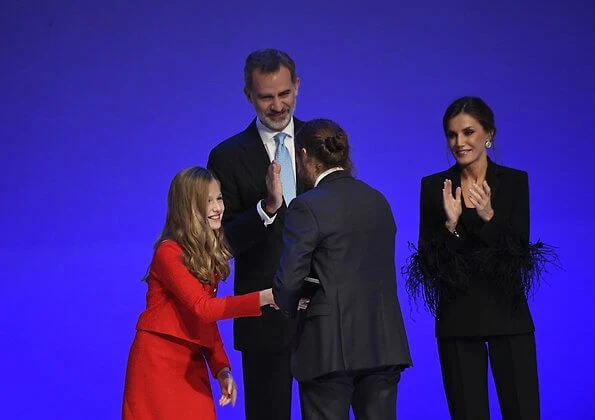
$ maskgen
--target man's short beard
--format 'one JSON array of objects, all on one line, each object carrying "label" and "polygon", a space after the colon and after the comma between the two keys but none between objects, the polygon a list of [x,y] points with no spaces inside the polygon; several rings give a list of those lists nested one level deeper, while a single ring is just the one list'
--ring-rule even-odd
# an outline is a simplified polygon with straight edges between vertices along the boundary
[{"label": "man's short beard", "polygon": [[265,115],[260,118],[261,122],[268,128],[275,131],[280,131],[284,129],[289,123],[292,117],[292,114],[288,114],[287,118],[279,122],[275,122],[270,119]]},{"label": "man's short beard", "polygon": [[290,122],[295,110],[295,104],[290,109],[286,118],[280,122],[275,122],[270,119],[264,114],[259,116],[260,121],[268,128],[274,131],[280,131],[284,129]]}]

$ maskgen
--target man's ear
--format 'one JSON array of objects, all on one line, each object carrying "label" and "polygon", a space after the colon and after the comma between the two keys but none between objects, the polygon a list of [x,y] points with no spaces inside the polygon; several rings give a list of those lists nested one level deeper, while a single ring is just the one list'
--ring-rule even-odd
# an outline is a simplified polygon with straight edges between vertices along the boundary
[{"label": "man's ear", "polygon": [[247,99],[250,103],[253,103],[251,95],[251,92],[247,89],[249,88],[244,88],[244,94],[246,95]]}]

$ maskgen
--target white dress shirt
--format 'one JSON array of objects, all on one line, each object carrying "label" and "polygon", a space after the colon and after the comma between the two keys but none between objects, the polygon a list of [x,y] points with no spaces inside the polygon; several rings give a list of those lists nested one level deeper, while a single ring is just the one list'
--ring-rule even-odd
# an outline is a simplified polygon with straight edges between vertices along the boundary
[{"label": "white dress shirt", "polygon": [[317,178],[315,182],[314,187],[315,187],[319,184],[322,179],[331,173],[342,170],[344,170],[344,168],[340,167],[333,167],[335,168],[331,168],[321,173]]},{"label": "white dress shirt", "polygon": [[292,118],[287,126],[281,131],[274,131],[265,126],[257,119],[256,123],[257,129],[269,156],[271,163],[274,159],[276,150],[276,143],[274,137],[278,133],[282,132],[287,134],[284,143],[290,154],[293,163],[292,167],[295,181],[296,177],[295,152],[294,129],[294,122]]}]

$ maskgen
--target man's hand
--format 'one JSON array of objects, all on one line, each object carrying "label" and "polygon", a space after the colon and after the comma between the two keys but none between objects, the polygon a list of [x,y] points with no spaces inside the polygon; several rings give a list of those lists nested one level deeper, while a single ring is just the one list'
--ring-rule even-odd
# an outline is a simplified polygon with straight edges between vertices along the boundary
[{"label": "man's hand", "polygon": [[[300,298],[298,302],[298,308],[297,306],[298,311],[302,310],[306,310],[308,308],[310,301],[310,299],[306,298]],[[280,309],[274,302],[269,305],[269,306],[277,310],[281,310]]]},{"label": "man's hand", "polygon": [[306,298],[300,298],[298,302],[298,311],[301,310],[305,310],[308,308],[310,301],[310,299]]},{"label": "man's hand", "polygon": [[268,194],[264,201],[264,210],[269,214],[275,214],[282,205],[283,201],[283,190],[280,176],[281,166],[276,161],[272,161],[268,168],[265,180]]}]

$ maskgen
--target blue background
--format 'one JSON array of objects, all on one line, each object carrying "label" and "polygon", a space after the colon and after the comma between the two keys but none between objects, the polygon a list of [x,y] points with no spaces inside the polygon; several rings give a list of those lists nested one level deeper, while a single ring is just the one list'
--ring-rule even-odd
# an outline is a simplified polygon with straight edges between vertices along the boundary
[{"label": "blue background", "polygon": [[[349,132],[358,176],[384,192],[390,201],[399,224],[397,265],[402,266],[408,253],[407,241],[417,239],[419,178],[450,166],[441,125],[442,112],[454,98],[469,94],[482,96],[494,110],[498,129],[496,162],[529,171],[531,188],[532,236],[557,245],[564,270],[553,272],[533,300],[543,419],[594,419],[593,288],[594,189],[593,184],[595,85],[595,6],[591,0],[547,3],[541,1],[449,2],[435,0],[367,2],[317,1],[268,3],[176,1],[3,1],[0,10],[1,231],[0,266],[2,303],[0,313],[2,391],[0,395],[0,417],[10,419],[117,419],[120,415],[125,365],[137,317],[144,307],[146,284],[139,282],[151,258],[152,244],[164,222],[167,189],[172,176],[185,166],[205,165],[209,150],[221,140],[245,128],[255,114],[242,93],[244,57],[255,48],[274,47],[288,51],[296,61],[301,83],[296,114],[300,118],[328,117],[337,120]],[[404,374],[399,389],[399,414],[402,419],[447,419],[431,316],[409,304],[400,278],[400,293],[415,366]],[[231,320],[219,323],[242,389],[240,356],[232,347]],[[235,408],[217,409],[221,419],[243,418],[243,394]],[[492,418],[498,418],[497,401],[491,385]],[[220,290],[227,295],[233,290],[232,278]],[[296,393],[293,412],[300,418]]]}]

